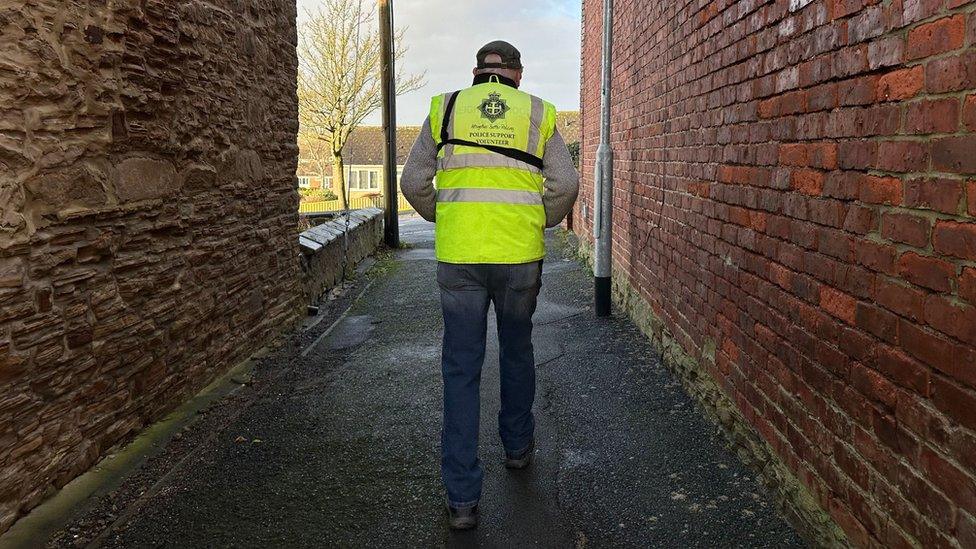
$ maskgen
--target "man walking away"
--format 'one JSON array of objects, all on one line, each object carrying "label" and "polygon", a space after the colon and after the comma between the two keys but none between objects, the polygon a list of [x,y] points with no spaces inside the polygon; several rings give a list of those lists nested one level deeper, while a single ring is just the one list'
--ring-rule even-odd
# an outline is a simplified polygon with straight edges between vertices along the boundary
[{"label": "man walking away", "polygon": [[534,451],[534,426],[535,366],[532,341],[532,319],[540,290],[545,228],[558,225],[570,211],[578,193],[578,176],[566,145],[556,129],[556,110],[552,104],[518,90],[524,72],[519,51],[508,42],[494,41],[478,51],[473,87],[433,97],[428,117],[404,167],[401,185],[405,197],[422,217],[435,223],[435,243],[445,331],[442,352],[444,395],[441,467],[451,528],[465,529],[477,526],[483,474],[478,454],[481,370],[485,358],[488,304],[494,304],[500,348],[500,391],[499,432],[505,451],[505,466],[511,469],[523,469],[531,463]]}]

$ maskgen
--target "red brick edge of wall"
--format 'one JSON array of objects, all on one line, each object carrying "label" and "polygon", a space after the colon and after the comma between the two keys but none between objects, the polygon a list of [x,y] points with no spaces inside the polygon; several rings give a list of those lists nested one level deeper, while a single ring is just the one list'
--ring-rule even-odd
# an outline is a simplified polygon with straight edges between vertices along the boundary
[{"label": "red brick edge of wall", "polygon": [[[761,440],[777,462],[763,467],[797,479],[803,490],[787,485],[783,496],[802,500],[807,493],[856,546],[976,547],[976,172],[976,2],[955,0],[825,0],[645,2],[617,0],[612,139],[616,153],[614,243],[617,294],[686,378],[717,387],[720,394],[697,394],[705,400],[734,402],[739,441]],[[582,119],[584,185],[574,227],[586,239],[591,234],[593,165],[599,133],[601,0],[584,0]],[[819,543],[844,542],[815,523],[805,530]]]}]

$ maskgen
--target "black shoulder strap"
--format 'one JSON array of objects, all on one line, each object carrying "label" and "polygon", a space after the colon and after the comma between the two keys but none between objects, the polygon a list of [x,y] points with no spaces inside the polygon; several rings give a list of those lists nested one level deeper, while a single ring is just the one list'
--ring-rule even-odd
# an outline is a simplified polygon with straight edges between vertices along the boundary
[{"label": "black shoulder strap", "polygon": [[460,93],[460,90],[453,93],[450,97],[447,104],[441,126],[441,144],[439,145],[439,149],[445,145],[450,138],[448,129],[457,98]]},{"label": "black shoulder strap", "polygon": [[460,139],[450,138],[448,129],[455,105],[457,97],[461,91],[457,91],[452,94],[448,102],[442,122],[441,131],[441,139],[438,145],[438,152],[448,144],[452,144],[464,146],[479,147],[498,154],[514,159],[542,170],[544,166],[542,159],[519,149],[482,144],[475,142]]}]

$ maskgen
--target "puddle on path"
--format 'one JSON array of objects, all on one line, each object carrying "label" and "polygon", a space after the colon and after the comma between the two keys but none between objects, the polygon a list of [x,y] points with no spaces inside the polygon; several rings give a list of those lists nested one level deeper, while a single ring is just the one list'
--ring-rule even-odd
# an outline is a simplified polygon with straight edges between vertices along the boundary
[{"label": "puddle on path", "polygon": [[343,320],[335,329],[329,339],[329,350],[335,350],[348,349],[359,345],[365,342],[370,336],[375,328],[372,317],[367,315],[362,316],[350,316]]}]

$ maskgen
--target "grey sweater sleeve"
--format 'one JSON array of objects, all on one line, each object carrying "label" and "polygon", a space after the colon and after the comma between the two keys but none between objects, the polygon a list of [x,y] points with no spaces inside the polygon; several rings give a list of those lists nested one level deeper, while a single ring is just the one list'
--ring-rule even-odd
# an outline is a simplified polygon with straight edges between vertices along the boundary
[{"label": "grey sweater sleeve", "polygon": [[436,191],[433,183],[437,167],[437,146],[431,133],[429,118],[424,122],[419,135],[412,148],[403,170],[400,183],[401,189],[406,199],[421,216],[428,221],[435,222],[436,202]]},{"label": "grey sweater sleeve", "polygon": [[547,143],[543,158],[543,175],[545,179],[543,201],[546,213],[546,228],[557,226],[570,212],[577,198],[579,190],[579,176],[567,146],[557,130]]}]

